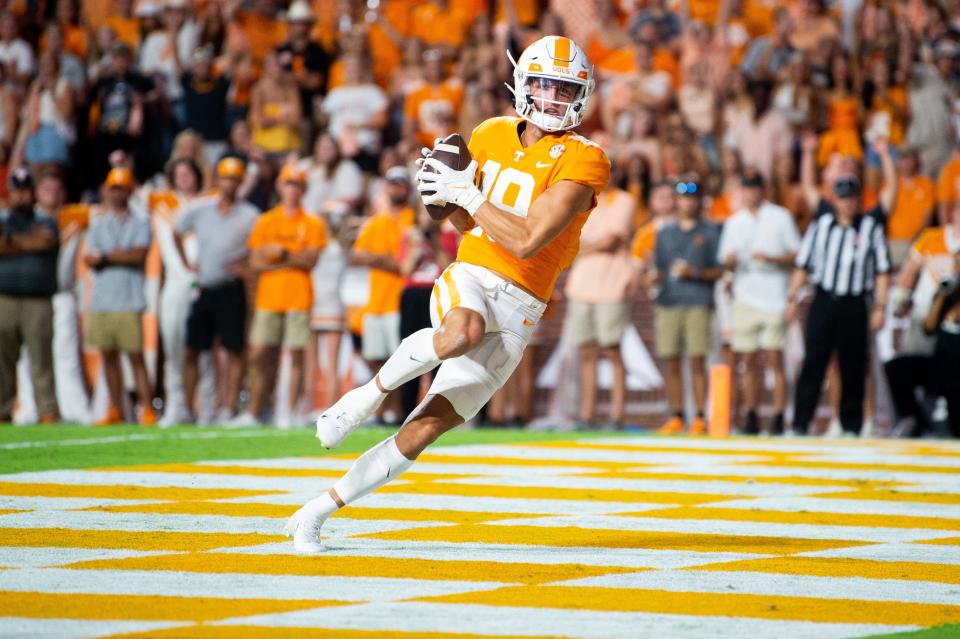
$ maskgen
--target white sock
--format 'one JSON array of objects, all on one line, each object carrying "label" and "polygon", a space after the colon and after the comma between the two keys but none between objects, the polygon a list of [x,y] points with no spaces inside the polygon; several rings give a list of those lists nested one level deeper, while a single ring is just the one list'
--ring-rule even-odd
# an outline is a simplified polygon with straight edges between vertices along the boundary
[{"label": "white sock", "polygon": [[418,377],[430,371],[438,365],[440,361],[433,344],[434,328],[425,328],[414,333],[402,340],[398,348],[381,368],[377,376],[384,389],[393,390],[405,383]]},{"label": "white sock", "polygon": [[302,515],[311,518],[317,517],[325,519],[338,510],[339,506],[337,504],[329,494],[329,492],[325,492],[320,496],[310,501],[301,508]]},{"label": "white sock", "polygon": [[371,448],[355,461],[353,465],[343,477],[334,484],[334,490],[345,505],[370,493],[400,475],[413,465],[414,461],[406,458],[398,449],[394,435]]}]

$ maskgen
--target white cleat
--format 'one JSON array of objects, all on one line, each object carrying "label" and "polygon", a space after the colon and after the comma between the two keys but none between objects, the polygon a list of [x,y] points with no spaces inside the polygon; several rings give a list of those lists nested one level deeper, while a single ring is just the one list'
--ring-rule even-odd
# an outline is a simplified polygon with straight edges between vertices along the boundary
[{"label": "white cleat", "polygon": [[324,547],[320,539],[321,528],[326,518],[320,518],[303,513],[305,508],[301,508],[289,518],[285,526],[284,533],[288,538],[292,538],[295,551],[302,554],[316,554],[324,551]]},{"label": "white cleat", "polygon": [[368,419],[377,409],[387,396],[374,386],[371,390],[370,383],[350,391],[330,408],[322,413],[316,420],[316,437],[326,449],[336,448],[343,440],[349,434]]}]

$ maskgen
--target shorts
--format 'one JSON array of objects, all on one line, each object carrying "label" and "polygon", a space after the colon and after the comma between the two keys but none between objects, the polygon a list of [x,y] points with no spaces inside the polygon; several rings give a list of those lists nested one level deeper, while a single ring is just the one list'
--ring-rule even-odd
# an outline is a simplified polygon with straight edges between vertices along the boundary
[{"label": "shorts", "polygon": [[891,267],[892,269],[896,270],[900,268],[909,256],[913,244],[908,240],[898,240],[890,239],[888,242],[888,249]]},{"label": "shorts", "polygon": [[274,312],[261,310],[255,310],[250,335],[250,344],[254,346],[267,347],[274,347],[285,346],[292,349],[299,350],[305,349],[308,345],[311,337],[309,322],[309,314],[305,311]]},{"label": "shorts", "polygon": [[773,312],[761,310],[737,300],[734,304],[733,313],[733,333],[731,345],[734,352],[739,353],[753,353],[759,350],[774,351],[782,351],[786,344],[786,324],[784,312]]},{"label": "shorts", "polygon": [[192,302],[187,321],[187,329],[186,344],[191,350],[201,352],[211,350],[215,336],[223,348],[235,353],[242,352],[244,347],[247,309],[245,286],[239,281],[234,281],[216,287],[200,288],[198,297]]},{"label": "shorts", "polygon": [[363,316],[362,327],[362,343],[361,354],[364,359],[371,362],[384,361],[399,347],[400,337],[400,316],[398,312],[385,314],[367,314]]},{"label": "shorts", "polygon": [[677,358],[685,351],[688,356],[703,357],[709,353],[710,345],[712,310],[708,307],[677,307],[655,306],[654,320],[655,336],[655,348],[657,356],[661,358]]},{"label": "shorts", "polygon": [[135,311],[115,311],[113,312],[92,312],[89,317],[86,330],[86,345],[92,348],[103,351],[119,351],[127,353],[140,353],[143,349],[142,313]]},{"label": "shorts", "polygon": [[603,348],[618,346],[629,322],[629,309],[627,301],[599,303],[588,303],[569,300],[567,306],[567,322],[572,338],[577,346],[583,346],[589,344],[596,344]]},{"label": "shorts", "polygon": [[487,269],[476,265],[456,262],[445,270],[434,286],[430,302],[431,321],[434,328],[439,328],[445,315],[455,308],[467,308],[480,314],[485,320],[485,335],[480,345],[464,355],[446,360],[441,364],[428,393],[442,395],[450,402],[458,415],[466,421],[474,417],[499,388],[506,383],[516,367],[546,307],[546,303]]}]

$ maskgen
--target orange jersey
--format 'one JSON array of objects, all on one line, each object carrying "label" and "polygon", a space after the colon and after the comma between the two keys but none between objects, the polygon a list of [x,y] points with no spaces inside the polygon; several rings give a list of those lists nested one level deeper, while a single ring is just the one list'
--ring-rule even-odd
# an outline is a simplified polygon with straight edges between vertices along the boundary
[{"label": "orange jersey", "polygon": [[[280,205],[258,217],[248,241],[248,246],[252,250],[272,244],[277,245],[293,254],[307,249],[323,249],[327,244],[328,233],[326,223],[320,218],[300,210],[294,215],[287,215]],[[260,273],[255,301],[255,309],[273,312],[286,312],[290,311],[309,312],[312,306],[312,285],[309,271],[293,268],[283,268]]]},{"label": "orange jersey", "polygon": [[[362,225],[354,245],[354,250],[363,251],[379,255],[387,255],[396,258],[399,252],[402,235],[415,223],[415,211],[407,206],[397,217],[386,211],[375,214]],[[400,299],[404,286],[403,277],[399,274],[384,270],[373,268],[370,271],[368,302],[361,313],[365,314],[378,315],[399,312]]]},{"label": "orange jersey", "polygon": [[606,188],[610,177],[610,162],[602,149],[590,140],[571,132],[547,134],[532,146],[522,147],[517,127],[524,120],[516,117],[499,117],[486,120],[473,131],[468,147],[479,168],[478,175],[485,198],[500,209],[525,218],[532,203],[542,193],[557,182],[570,181],[588,186],[595,192],[590,210],[579,213],[559,234],[535,255],[522,260],[499,245],[477,227],[465,235],[458,253],[458,261],[479,265],[497,273],[526,289],[543,301],[549,300],[557,278],[562,271],[569,267],[578,251],[580,231],[588,216],[597,203],[597,195]]},{"label": "orange jersey", "polygon": [[935,204],[935,185],[932,179],[923,175],[918,175],[912,178],[900,178],[895,205],[888,219],[887,232],[889,240],[911,241],[925,226],[928,214],[932,212]]},{"label": "orange jersey", "polygon": [[646,263],[651,263],[656,245],[656,235],[661,225],[656,220],[652,220],[639,228],[634,236],[631,246],[631,255],[640,260]]},{"label": "orange jersey", "polygon": [[458,120],[464,97],[463,88],[456,81],[447,81],[438,85],[424,84],[410,93],[407,97],[404,109],[405,117],[409,120],[417,122],[417,139],[422,146],[432,147],[435,138],[444,138],[450,133]]},{"label": "orange jersey", "polygon": [[944,165],[940,172],[937,185],[937,198],[939,202],[944,202],[950,205],[954,205],[958,199],[958,193],[960,193],[960,156],[955,155],[948,163]]}]

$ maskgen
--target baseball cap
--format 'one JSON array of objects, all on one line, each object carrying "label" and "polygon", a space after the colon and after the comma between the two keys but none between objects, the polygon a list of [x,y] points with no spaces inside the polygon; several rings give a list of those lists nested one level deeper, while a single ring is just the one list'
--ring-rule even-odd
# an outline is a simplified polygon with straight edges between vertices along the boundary
[{"label": "baseball cap", "polygon": [[135,16],[139,18],[146,18],[155,17],[160,14],[160,9],[159,5],[148,0],[141,1],[135,10]]},{"label": "baseball cap", "polygon": [[34,183],[32,174],[28,167],[19,167],[10,172],[8,180],[8,186],[12,189],[28,189],[33,188]]},{"label": "baseball cap", "polygon": [[279,182],[283,183],[294,182],[304,185],[306,184],[306,175],[303,169],[297,165],[292,163],[289,163],[284,165],[280,173]]},{"label": "baseball cap", "polygon": [[385,179],[390,182],[400,182],[409,183],[409,173],[405,167],[401,166],[393,166],[386,171],[385,175]]},{"label": "baseball cap", "polygon": [[106,187],[109,188],[118,187],[128,189],[132,189],[134,185],[133,173],[128,169],[124,167],[114,167],[108,174],[105,183]]},{"label": "baseball cap", "polygon": [[763,188],[764,184],[764,179],[762,174],[756,169],[751,167],[744,170],[741,175],[741,186],[748,188]]},{"label": "baseball cap", "polygon": [[303,0],[295,0],[290,6],[285,16],[286,21],[291,22],[313,22],[314,18],[308,4]]},{"label": "baseball cap", "polygon": [[245,173],[245,164],[240,158],[229,156],[221,159],[217,165],[217,177],[242,179]]},{"label": "baseball cap", "polygon": [[840,178],[834,183],[833,190],[835,197],[842,198],[855,197],[861,195],[861,185],[859,179],[853,176],[845,176]]}]

